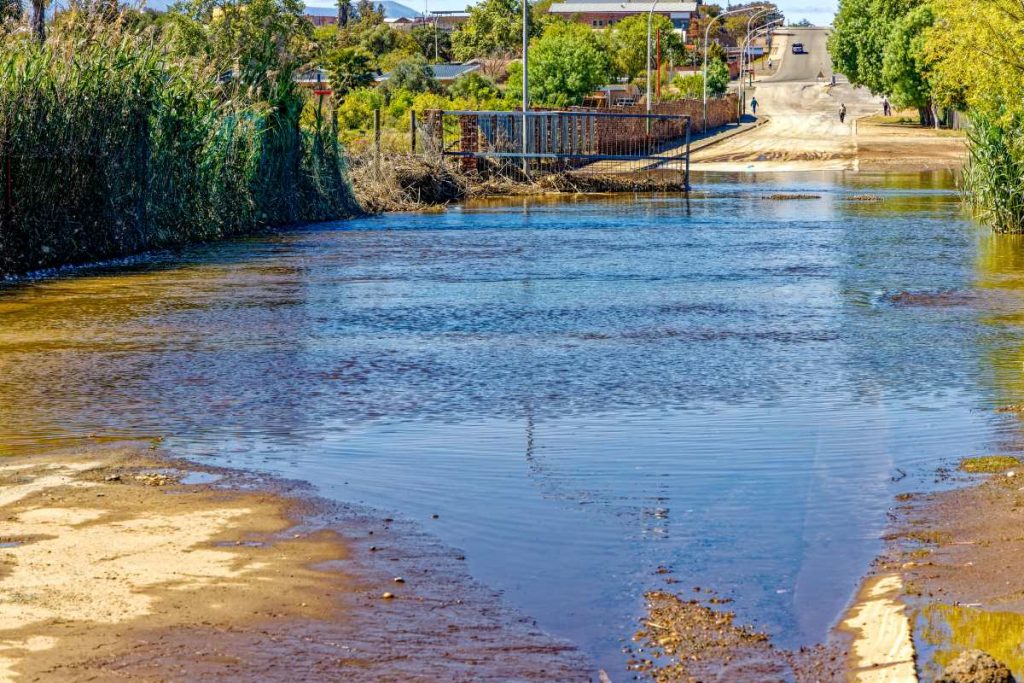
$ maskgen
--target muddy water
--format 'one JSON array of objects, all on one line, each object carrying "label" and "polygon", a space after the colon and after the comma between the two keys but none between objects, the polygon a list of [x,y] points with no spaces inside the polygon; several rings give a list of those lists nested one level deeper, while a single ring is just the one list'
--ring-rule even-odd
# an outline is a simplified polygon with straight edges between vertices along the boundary
[{"label": "muddy water", "polygon": [[818,642],[840,613],[876,553],[894,493],[930,485],[933,468],[960,456],[982,454],[1010,441],[1016,425],[987,408],[1024,399],[1024,387],[1002,359],[1023,340],[997,273],[1021,262],[1019,244],[994,242],[962,215],[948,176],[781,175],[740,181],[707,175],[698,199],[669,196],[477,203],[436,214],[388,216],[330,224],[7,286],[0,296],[0,452],[41,451],[59,445],[159,436],[172,452],[314,481],[327,496],[365,504],[418,521],[442,542],[461,549],[473,574],[555,635],[572,639],[617,681],[624,675],[621,641],[632,634],[645,591],[675,578],[674,590],[711,587],[736,601],[729,606],[788,646]]}]

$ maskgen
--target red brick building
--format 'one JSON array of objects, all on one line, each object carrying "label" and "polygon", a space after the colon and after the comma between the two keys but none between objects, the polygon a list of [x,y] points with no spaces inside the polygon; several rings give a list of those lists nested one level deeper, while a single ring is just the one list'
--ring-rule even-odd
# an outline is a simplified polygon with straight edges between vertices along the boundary
[{"label": "red brick building", "polygon": [[588,25],[595,29],[607,28],[627,17],[640,14],[647,15],[654,7],[654,13],[670,18],[677,32],[685,35],[689,28],[692,20],[697,16],[698,2],[663,1],[657,2],[630,0],[567,0],[552,4],[549,10],[550,14]]}]

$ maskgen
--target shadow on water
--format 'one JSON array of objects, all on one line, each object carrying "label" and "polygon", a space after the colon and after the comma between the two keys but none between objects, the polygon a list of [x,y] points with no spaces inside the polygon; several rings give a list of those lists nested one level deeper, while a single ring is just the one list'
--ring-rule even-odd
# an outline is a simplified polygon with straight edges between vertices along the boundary
[{"label": "shadow on water", "polygon": [[[119,270],[84,271],[86,276],[23,283],[0,293],[0,452],[33,452],[61,444],[159,436],[173,452],[314,481],[324,495],[371,505],[419,521],[442,541],[464,549],[471,572],[556,634],[574,639],[608,671],[622,672],[621,639],[631,635],[646,590],[662,587],[661,566],[685,585],[710,585],[785,647],[817,642],[842,610],[877,551],[893,494],[923,485],[921,479],[894,480],[896,471],[927,472],[945,460],[983,452],[1006,437],[1007,421],[977,409],[1005,398],[993,383],[986,354],[1001,299],[984,289],[954,305],[892,305],[899,293],[976,292],[979,233],[960,211],[949,177],[798,174],[736,178],[708,175],[695,182],[708,196],[646,195],[472,202],[441,213],[380,216],[198,248]],[[820,196],[791,202],[764,199],[776,192]],[[1004,330],[1005,341],[1020,341],[1020,330]]]}]

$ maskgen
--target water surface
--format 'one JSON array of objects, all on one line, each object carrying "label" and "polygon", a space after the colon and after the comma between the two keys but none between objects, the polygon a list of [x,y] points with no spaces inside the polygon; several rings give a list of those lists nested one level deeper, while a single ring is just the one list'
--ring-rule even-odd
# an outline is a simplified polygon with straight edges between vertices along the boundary
[{"label": "water surface", "polygon": [[[732,179],[706,175],[699,183],[710,197],[656,196],[522,200],[471,204],[438,214],[386,216],[327,224],[9,286],[0,295],[0,451],[20,452],[133,437],[163,437],[171,452],[311,480],[326,495],[416,519],[443,542],[464,550],[471,572],[554,634],[572,639],[618,680],[623,672],[622,640],[631,636],[645,590],[666,585],[657,567],[671,567],[675,591],[708,586],[731,598],[740,617],[770,631],[785,647],[821,641],[876,555],[894,493],[929,485],[936,465],[1006,446],[1018,431],[1012,418],[987,409],[1021,399],[1019,303],[1012,273],[1022,264],[1019,244],[987,236],[964,216],[945,175],[886,176],[805,174]],[[779,192],[818,195],[812,199],[768,200]]]}]

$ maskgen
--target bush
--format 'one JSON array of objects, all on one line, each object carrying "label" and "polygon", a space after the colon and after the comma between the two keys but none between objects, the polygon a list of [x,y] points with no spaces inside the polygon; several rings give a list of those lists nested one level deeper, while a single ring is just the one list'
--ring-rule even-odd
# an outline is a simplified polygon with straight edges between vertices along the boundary
[{"label": "bush", "polygon": [[699,99],[703,97],[704,78],[702,74],[691,74],[687,75],[676,75],[673,79],[671,84],[677,90],[679,99]]},{"label": "bush", "polygon": [[494,82],[478,73],[472,72],[458,77],[449,87],[449,93],[452,98],[473,101],[480,101],[493,99],[500,96],[500,91]]},{"label": "bush", "polygon": [[344,98],[338,107],[337,112],[340,126],[347,130],[367,130],[372,126],[373,110],[384,107],[384,97],[379,90],[372,88],[362,88],[351,92]]},{"label": "bush", "polygon": [[393,93],[405,90],[413,93],[432,92],[440,91],[440,87],[429,64],[422,56],[418,55],[401,61],[388,75],[388,79],[383,86],[385,97],[390,98]]}]

